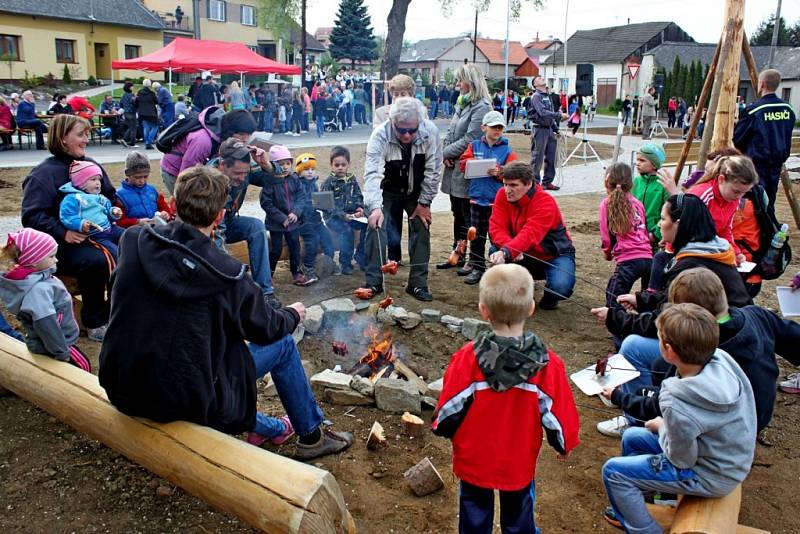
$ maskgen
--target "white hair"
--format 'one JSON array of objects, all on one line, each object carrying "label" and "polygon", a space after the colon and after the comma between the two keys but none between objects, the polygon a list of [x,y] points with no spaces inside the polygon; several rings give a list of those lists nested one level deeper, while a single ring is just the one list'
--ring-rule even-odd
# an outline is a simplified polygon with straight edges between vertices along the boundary
[{"label": "white hair", "polygon": [[151,80],[146,78],[144,80],[143,78],[142,85],[145,87],[150,87],[152,84]]},{"label": "white hair", "polygon": [[407,123],[415,121],[420,123],[426,118],[427,114],[425,108],[421,102],[415,98],[409,97],[401,97],[394,100],[390,108],[389,117],[393,124],[398,122]]},{"label": "white hair", "polygon": [[161,86],[162,85],[158,82],[154,82],[153,81],[152,86],[155,89],[159,89]]}]

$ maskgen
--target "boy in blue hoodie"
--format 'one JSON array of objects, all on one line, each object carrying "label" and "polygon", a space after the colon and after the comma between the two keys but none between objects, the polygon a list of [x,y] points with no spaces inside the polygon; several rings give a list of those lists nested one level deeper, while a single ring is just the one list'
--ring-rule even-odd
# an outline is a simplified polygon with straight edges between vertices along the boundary
[{"label": "boy in blue hoodie", "polygon": [[466,275],[465,283],[470,285],[477,284],[485,271],[485,249],[493,203],[498,191],[502,187],[503,167],[507,164],[517,160],[517,155],[510,146],[507,138],[502,135],[506,124],[501,112],[491,111],[485,114],[482,120],[481,129],[484,135],[479,139],[472,141],[459,159],[461,173],[465,172],[467,161],[471,159],[496,159],[496,166],[488,171],[488,176],[470,179],[468,190],[470,201],[470,225],[476,229],[476,236],[470,243],[470,255],[469,266],[457,273]]},{"label": "boy in blue hoodie", "polygon": [[329,230],[323,223],[320,213],[313,205],[313,193],[319,191],[317,183],[318,178],[317,161],[314,155],[310,153],[304,153],[297,156],[295,160],[295,172],[298,176],[305,196],[305,209],[301,217],[302,223],[300,234],[303,240],[303,269],[309,284],[318,281],[315,265],[317,253],[320,247],[325,255],[333,261],[335,250]]},{"label": "boy in blue hoodie", "polygon": [[719,327],[715,318],[706,310],[695,304],[686,303],[669,306],[656,319],[661,354],[666,362],[677,367],[677,375],[662,382],[659,400],[662,416],[647,421],[644,427],[631,427],[622,436],[622,456],[608,460],[603,467],[602,476],[611,504],[603,515],[608,522],[629,532],[661,534],[663,530],[648,512],[644,500],[643,492],[661,492],[708,497],[720,497],[728,494],[747,477],[753,459],[756,439],[756,415],[752,388],[744,372],[726,352],[716,349],[719,338]]}]

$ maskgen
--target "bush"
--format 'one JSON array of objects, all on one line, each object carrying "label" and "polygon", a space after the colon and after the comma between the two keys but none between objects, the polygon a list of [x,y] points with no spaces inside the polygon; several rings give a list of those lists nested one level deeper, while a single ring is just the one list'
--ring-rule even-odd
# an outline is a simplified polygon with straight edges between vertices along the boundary
[{"label": "bush", "polygon": [[96,79],[93,75],[90,75],[87,80],[88,85],[91,86],[97,86],[98,84],[97,80]]},{"label": "bush", "polygon": [[65,64],[63,70],[62,79],[63,83],[68,84],[72,83],[72,77],[69,69],[67,64]]},{"label": "bush", "polygon": [[25,69],[23,78],[21,81],[22,85],[29,89],[37,87],[42,85],[42,77],[30,74]]},{"label": "bush", "polygon": [[52,73],[49,73],[43,77],[42,82],[46,87],[50,88],[54,88],[58,86],[58,81]]},{"label": "bush", "polygon": [[623,100],[619,98],[618,98],[608,107],[609,111],[616,113],[620,111],[622,111],[623,104]]}]

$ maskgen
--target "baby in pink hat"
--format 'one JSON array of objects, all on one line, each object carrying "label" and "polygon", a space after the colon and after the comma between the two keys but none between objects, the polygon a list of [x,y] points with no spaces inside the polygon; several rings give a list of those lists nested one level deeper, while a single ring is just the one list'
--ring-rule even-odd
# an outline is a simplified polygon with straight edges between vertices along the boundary
[{"label": "baby in pink hat", "polygon": [[75,345],[79,335],[79,329],[73,314],[72,298],[60,280],[53,276],[56,270],[57,243],[52,236],[30,228],[25,228],[9,235],[6,246],[2,250],[2,259],[13,265],[0,276],[0,297],[10,312],[16,315],[27,333],[25,341],[30,352],[49,355],[58,360],[70,363],[88,372],[92,372],[89,360]]}]

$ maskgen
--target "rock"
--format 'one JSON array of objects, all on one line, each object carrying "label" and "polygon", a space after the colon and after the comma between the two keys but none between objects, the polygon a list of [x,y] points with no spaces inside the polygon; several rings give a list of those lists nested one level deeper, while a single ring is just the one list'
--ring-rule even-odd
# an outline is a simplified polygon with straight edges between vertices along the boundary
[{"label": "rock", "polygon": [[304,327],[309,333],[314,334],[318,333],[323,324],[324,314],[323,308],[317,304],[306,309],[306,317],[303,323]]},{"label": "rock", "polygon": [[438,403],[437,399],[433,397],[428,396],[424,396],[421,400],[423,409],[435,409]]},{"label": "rock", "polygon": [[407,411],[414,414],[421,414],[420,405],[420,395],[415,385],[409,381],[397,379],[390,379],[382,378],[377,381],[374,389],[375,395],[375,399],[379,409],[392,413],[402,413]]},{"label": "rock", "polygon": [[449,325],[457,326],[460,328],[463,322],[463,319],[448,315],[443,315],[440,320],[442,324]]},{"label": "rock", "polygon": [[163,498],[170,497],[174,494],[174,490],[171,486],[161,485],[156,488],[156,496]]},{"label": "rock", "polygon": [[465,318],[462,323],[461,332],[466,338],[474,340],[477,336],[480,333],[491,328],[489,323],[485,321],[472,318]]},{"label": "rock", "polygon": [[320,373],[313,375],[310,380],[313,390],[318,393],[322,393],[325,388],[344,390],[350,390],[350,381],[352,377],[347,374],[333,371],[328,368]]},{"label": "rock", "polygon": [[424,322],[439,322],[441,318],[442,314],[439,310],[431,309],[421,309],[421,315]]},{"label": "rock", "polygon": [[374,383],[368,379],[358,375],[354,375],[351,380],[350,384],[350,388],[361,394],[370,397],[374,397]]},{"label": "rock", "polygon": [[370,309],[371,303],[367,301],[360,301],[356,303],[355,304],[355,308],[356,312],[359,312]]},{"label": "rock", "polygon": [[422,321],[421,315],[414,312],[407,312],[406,318],[401,319],[397,319],[397,323],[404,329],[409,330],[417,327]]},{"label": "rock", "polygon": [[274,382],[271,377],[271,373],[266,373],[268,374],[264,376],[263,380],[266,385],[265,390],[264,388],[263,394],[268,397],[273,397],[278,396],[276,386]]},{"label": "rock", "polygon": [[346,325],[351,316],[355,311],[355,306],[351,300],[347,298],[336,298],[321,302],[321,306],[324,312],[324,325],[337,325],[342,326]]},{"label": "rock", "polygon": [[323,399],[330,404],[341,405],[370,405],[374,404],[374,400],[351,389],[347,390],[333,389],[328,388],[324,390]]},{"label": "rock", "polygon": [[446,325],[449,330],[455,333],[460,333],[461,331],[461,325],[458,325],[448,324]]},{"label": "rock", "polygon": [[379,309],[376,317],[378,321],[384,324],[393,325],[408,317],[408,313],[404,308],[392,305],[391,305],[384,309]]},{"label": "rock", "polygon": [[317,256],[315,264],[315,268],[317,276],[321,279],[327,278],[332,275],[335,270],[335,263],[333,259],[323,254]]},{"label": "rock", "polygon": [[292,336],[296,345],[300,343],[303,340],[305,332],[305,326],[301,323],[297,325],[295,330],[292,334]]},{"label": "rock", "polygon": [[428,394],[438,399],[441,393],[443,386],[443,378],[439,378],[439,379],[428,384]]},{"label": "rock", "polygon": [[314,375],[315,371],[315,369],[314,365],[311,361],[307,360],[301,360],[301,364],[304,370],[307,380],[311,378],[310,377]]}]

